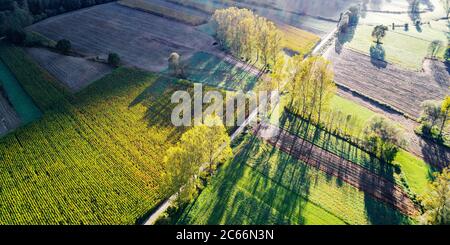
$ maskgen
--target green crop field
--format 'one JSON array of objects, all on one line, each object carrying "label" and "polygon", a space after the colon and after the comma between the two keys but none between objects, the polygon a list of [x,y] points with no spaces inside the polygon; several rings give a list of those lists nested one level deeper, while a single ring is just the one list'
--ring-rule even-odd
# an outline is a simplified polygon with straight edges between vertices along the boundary
[{"label": "green crop field", "polygon": [[234,160],[222,167],[209,185],[201,194],[194,203],[187,207],[179,221],[180,224],[402,224],[411,222],[411,220],[393,209],[367,195],[350,185],[307,165],[272,147],[251,136],[247,135],[238,147],[234,149],[236,153]]},{"label": "green crop field", "polygon": [[158,189],[161,178],[163,152],[178,138],[179,133],[170,125],[170,106],[170,97],[162,92],[177,88],[165,79],[153,74],[133,69],[121,68],[101,79],[79,94],[71,95],[66,93],[59,88],[56,82],[26,57],[20,49],[7,46],[0,46],[0,56],[44,113],[41,119],[27,125],[0,140],[0,224],[133,224],[167,195]]},{"label": "green crop field", "polygon": [[207,53],[202,52],[198,52],[185,62],[188,65],[186,69],[187,77],[191,81],[229,90],[237,90],[250,91],[255,87],[258,80],[257,76],[256,76],[244,68],[239,68],[223,59]]}]

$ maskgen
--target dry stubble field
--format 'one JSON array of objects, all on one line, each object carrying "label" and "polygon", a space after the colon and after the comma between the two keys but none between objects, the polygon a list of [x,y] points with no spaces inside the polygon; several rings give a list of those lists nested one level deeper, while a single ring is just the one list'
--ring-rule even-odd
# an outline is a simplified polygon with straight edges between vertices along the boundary
[{"label": "dry stubble field", "polygon": [[137,10],[121,6],[116,3],[109,3],[73,12],[48,19],[31,26],[29,30],[40,33],[53,40],[66,39],[71,40],[73,49],[86,55],[106,55],[111,52],[117,53],[126,65],[133,66],[152,71],[161,71],[167,67],[167,58],[171,52],[177,52],[182,56],[189,56],[198,50],[211,50],[214,39],[190,26]]},{"label": "dry stubble field", "polygon": [[40,48],[28,48],[26,52],[51,74],[65,85],[70,91],[76,92],[88,86],[90,83],[99,79],[112,71],[111,66],[97,62],[89,61],[83,58],[70,56],[67,56],[44,49]]},{"label": "dry stubble field", "polygon": [[335,81],[350,88],[355,91],[383,103],[391,106],[400,111],[408,114],[414,117],[419,117],[421,109],[420,106],[423,101],[441,99],[449,93],[450,77],[444,65],[440,62],[427,60],[426,67],[422,73],[404,69],[388,63],[373,64],[369,56],[344,48],[339,55],[334,49],[329,49],[326,55],[333,63],[335,74]]}]

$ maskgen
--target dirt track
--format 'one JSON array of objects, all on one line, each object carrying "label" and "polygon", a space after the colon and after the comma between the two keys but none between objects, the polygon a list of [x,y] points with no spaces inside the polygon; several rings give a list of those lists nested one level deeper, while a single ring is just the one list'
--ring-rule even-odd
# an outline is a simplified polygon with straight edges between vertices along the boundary
[{"label": "dirt track", "polygon": [[308,164],[330,175],[335,176],[340,179],[374,197],[393,206],[403,213],[411,216],[419,214],[414,204],[401,187],[382,177],[358,165],[341,158],[314,145],[273,125],[262,123],[254,132],[257,136],[270,144]]}]

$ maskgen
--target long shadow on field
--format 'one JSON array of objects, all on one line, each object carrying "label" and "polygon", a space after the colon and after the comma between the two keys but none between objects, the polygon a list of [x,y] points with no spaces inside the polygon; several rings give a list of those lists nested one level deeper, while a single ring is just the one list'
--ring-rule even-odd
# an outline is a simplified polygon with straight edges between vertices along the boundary
[{"label": "long shadow on field", "polygon": [[280,127],[288,131],[292,134],[296,135],[310,142],[326,151],[327,151],[361,166],[369,170],[390,180],[394,180],[393,176],[394,168],[389,164],[382,162],[372,155],[366,152],[355,145],[342,138],[337,136],[333,133],[317,127],[306,120],[293,113],[286,110],[282,115],[280,121]]},{"label": "long shadow on field", "polygon": [[348,27],[346,32],[342,32],[342,31],[339,32],[335,41],[335,52],[338,54],[340,54],[345,44],[351,42],[353,39],[355,33],[356,25],[352,25]]},{"label": "long shadow on field", "polygon": [[304,224],[304,219],[302,213],[307,200],[299,196],[307,197],[309,192],[309,180],[307,172],[308,168],[304,166],[297,166],[296,161],[286,154],[281,154],[273,147],[264,143],[253,136],[249,136],[242,144],[243,149],[237,154],[231,165],[225,167],[220,171],[225,171],[217,183],[219,187],[214,192],[214,196],[208,197],[209,202],[204,209],[214,211],[207,219],[207,224]]},{"label": "long shadow on field", "polygon": [[408,217],[395,210],[395,209],[388,205],[375,199],[370,195],[365,193],[364,198],[366,212],[369,220],[371,224],[378,225],[386,225],[407,224],[411,222]]},{"label": "long shadow on field", "polygon": [[[365,152],[357,147],[334,135],[316,127],[299,117],[288,112],[286,112],[281,116],[280,125],[289,132],[298,136],[324,149],[365,168],[376,174],[381,176],[395,183],[394,176],[394,166],[380,161],[376,158]],[[365,194],[365,208],[370,222],[374,224],[393,224],[404,223],[408,221],[406,217],[389,205],[379,201],[369,194]],[[336,185],[342,185],[345,177],[346,168],[337,172]],[[367,183],[371,183],[370,176],[359,176],[359,186],[367,186]],[[393,193],[394,184],[383,187],[386,194]],[[332,177],[328,175],[328,180],[331,181]]]},{"label": "long shadow on field", "polygon": [[[258,159],[251,164],[253,168],[258,174],[263,176],[266,183],[269,179],[272,185],[265,188],[267,191],[263,197],[265,203],[277,210],[277,217],[284,217],[290,219],[289,223],[298,224],[305,224],[303,212],[310,192],[310,187],[311,181],[309,173],[309,166],[300,162],[295,158],[289,154],[283,153],[275,147],[260,142],[260,148],[268,147],[266,151],[259,155]],[[282,148],[292,148],[298,142],[281,142],[280,136],[276,140],[277,144],[283,144]],[[262,217],[263,220],[267,220],[270,217]]]},{"label": "long shadow on field", "polygon": [[448,166],[450,166],[450,150],[447,148],[439,145],[433,142],[429,142],[428,140],[424,139],[423,140],[423,144],[421,145],[422,149],[422,153],[424,157],[424,161],[426,162],[432,166],[439,168],[437,169],[442,169]]},{"label": "long shadow on field", "polygon": [[173,78],[165,76],[159,76],[155,81],[141,92],[129,105],[130,108],[139,104],[145,107],[146,110],[142,119],[148,123],[148,127],[156,126],[169,128],[172,127],[174,128],[173,132],[169,136],[169,138],[178,138],[179,134],[184,131],[184,127],[177,127],[173,127],[171,120],[172,111],[176,105],[176,104],[171,103],[171,97],[174,92],[178,90],[187,91],[190,87],[186,85],[178,82]]},{"label": "long shadow on field", "polygon": [[208,53],[198,52],[185,62],[187,67],[187,78],[192,81],[228,90],[240,90],[249,91],[256,85],[257,77],[247,70],[251,67],[247,63],[245,67],[239,68],[225,60]]},{"label": "long shadow on field", "polygon": [[386,56],[385,50],[381,44],[376,44],[371,46],[369,51],[371,60],[371,63],[376,67],[381,69],[382,68],[386,68],[388,64],[385,60],[385,56]]}]

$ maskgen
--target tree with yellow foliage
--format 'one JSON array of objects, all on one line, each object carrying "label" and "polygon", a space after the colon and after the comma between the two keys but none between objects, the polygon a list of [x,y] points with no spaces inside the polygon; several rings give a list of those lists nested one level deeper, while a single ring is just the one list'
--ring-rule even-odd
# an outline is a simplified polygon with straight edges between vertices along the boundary
[{"label": "tree with yellow foliage", "polygon": [[213,22],[215,23],[216,31],[216,36],[222,46],[230,51],[234,56],[246,58],[246,60],[250,60],[256,57],[256,60],[262,59],[263,66],[274,65],[277,57],[281,50],[282,39],[282,35],[274,23],[269,21],[265,18],[256,15],[251,11],[247,9],[241,9],[234,7],[229,8],[216,10],[213,16]]},{"label": "tree with yellow foliage", "polygon": [[168,149],[165,159],[166,172],[164,176],[166,189],[171,193],[179,191],[178,202],[189,202],[193,197],[196,192],[196,188],[198,183],[198,176],[206,163],[209,167],[211,173],[218,163],[225,162],[232,157],[232,151],[230,145],[230,138],[221,120],[217,117],[209,116],[205,120],[205,124],[195,126],[185,132],[182,136],[179,143]]},{"label": "tree with yellow foliage", "polygon": [[336,86],[334,82],[334,75],[329,61],[321,57],[311,57],[305,60],[297,56],[292,60],[293,64],[294,74],[289,89],[288,87],[291,97],[291,107],[304,118],[320,123],[322,111],[326,110],[332,97],[336,94]]},{"label": "tree with yellow foliage", "polygon": [[423,206],[425,210],[423,214],[420,218],[421,223],[425,224],[446,225],[450,225],[450,169],[446,168],[439,174],[435,174],[435,180],[429,184],[427,192],[420,198]]}]

